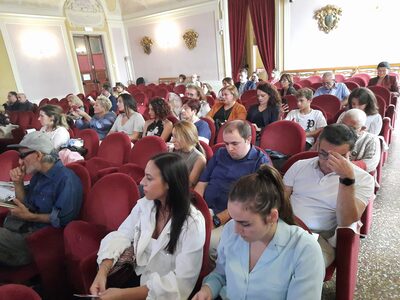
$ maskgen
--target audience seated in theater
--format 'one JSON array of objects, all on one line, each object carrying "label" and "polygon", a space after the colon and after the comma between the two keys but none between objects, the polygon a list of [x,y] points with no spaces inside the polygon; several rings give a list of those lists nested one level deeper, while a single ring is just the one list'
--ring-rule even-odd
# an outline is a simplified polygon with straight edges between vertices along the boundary
[{"label": "audience seated in theater", "polygon": [[75,122],[75,126],[80,129],[84,129],[89,128],[95,130],[99,136],[99,140],[103,140],[106,136],[110,130],[114,123],[117,117],[113,111],[110,111],[111,105],[111,101],[106,97],[102,95],[98,96],[94,105],[94,116],[92,117],[87,114],[84,110],[79,109],[73,113],[83,117]]},{"label": "audience seated in theater", "polygon": [[312,109],[311,106],[313,95],[312,89],[306,88],[302,88],[297,91],[295,95],[297,99],[297,103],[298,109],[293,110],[289,112],[285,119],[295,122],[302,126],[306,133],[306,149],[309,149],[314,143],[315,138],[327,124],[326,120],[321,111]]},{"label": "audience seated in theater", "polygon": [[57,150],[63,145],[67,143],[70,138],[70,135],[68,129],[69,127],[67,123],[66,116],[63,112],[62,108],[56,105],[52,105],[48,104],[40,108],[39,113],[39,120],[42,126],[40,132],[46,133],[50,138],[52,142],[55,149]]},{"label": "audience seated in theater", "polygon": [[192,85],[194,85],[201,88],[202,84],[199,79],[199,76],[195,73],[191,76],[191,80],[189,84]]},{"label": "audience seated in theater", "polygon": [[229,85],[234,85],[234,82],[232,78],[230,77],[226,77],[222,80],[222,84],[224,88],[225,87]]},{"label": "audience seated in theater", "polygon": [[108,134],[115,132],[123,132],[128,135],[132,142],[134,142],[141,138],[142,134],[144,130],[145,121],[142,115],[137,112],[137,104],[135,99],[131,95],[126,93],[123,93],[118,96],[117,103],[118,109],[120,113],[116,119]]},{"label": "audience seated in theater", "polygon": [[[382,121],[382,116],[379,114],[377,101],[375,96],[373,92],[367,88],[360,88],[354,89],[351,93],[349,97],[349,103],[348,105],[349,109],[355,108],[363,110],[366,114],[367,118],[365,126],[367,131],[373,134],[379,135],[381,131],[383,122]],[[341,114],[337,121],[339,124],[344,114]]]},{"label": "audience seated in theater", "polygon": [[222,97],[219,102],[216,102],[213,106],[211,110],[206,116],[214,121],[217,129],[219,129],[226,121],[237,120],[245,120],[247,114],[246,109],[243,105],[238,102],[239,96],[238,92],[235,86],[230,85],[222,88],[221,90],[222,94]]},{"label": "audience seated in theater", "polygon": [[129,94],[129,93],[126,89],[125,85],[124,85],[120,82],[116,82],[115,89],[116,93],[115,97],[117,97],[121,94]]},{"label": "audience seated in theater", "polygon": [[112,105],[110,109],[112,111],[116,113],[118,112],[117,101],[115,96],[113,95],[112,94],[111,85],[110,87],[109,83],[104,83],[102,86],[101,94],[109,99]]},{"label": "audience seated in theater", "polygon": [[201,87],[191,84],[190,84],[186,86],[185,96],[192,99],[196,99],[200,101],[200,105],[201,105],[198,115],[199,118],[204,117],[207,115],[207,114],[211,109],[209,104],[208,103]]},{"label": "audience seated in theater", "polygon": [[365,125],[367,118],[365,112],[359,109],[354,108],[345,112],[340,122],[354,129],[358,137],[354,147],[350,154],[350,160],[361,160],[365,162],[366,166],[366,171],[369,172],[374,171],[378,165],[380,160],[380,142],[378,136],[365,131]]},{"label": "audience seated in theater", "polygon": [[281,84],[282,88],[280,91],[281,98],[287,95],[294,95],[296,92],[295,88],[293,86],[293,78],[291,74],[285,73],[283,74],[282,74],[279,81]]},{"label": "audience seated in theater", "polygon": [[25,94],[26,93],[19,93],[18,92],[17,97],[19,104],[19,111],[33,111],[34,106],[33,103],[28,100]]},{"label": "audience seated in theater", "polygon": [[[142,182],[144,189],[145,197],[139,200],[127,218],[120,226],[118,230],[107,235],[101,242],[97,260],[99,267],[98,272],[90,289],[90,294],[99,295],[105,299],[187,299],[191,293],[197,281],[202,263],[203,249],[205,241],[205,221],[201,213],[190,203],[189,177],[187,168],[183,160],[177,153],[162,153],[152,158],[147,164]],[[130,247],[134,251],[135,267],[136,274],[132,274],[132,283],[121,289],[109,288],[107,280],[107,274],[125,250]]]},{"label": "audience seated in theater", "polygon": [[169,92],[167,96],[167,100],[170,106],[171,111],[172,115],[178,119],[180,119],[181,112],[182,108],[182,100],[180,96],[172,92]]},{"label": "audience seated in theater", "polygon": [[350,93],[349,89],[347,87],[344,83],[338,82],[340,83],[336,83],[334,78],[335,78],[332,72],[327,72],[323,74],[322,79],[322,86],[317,89],[314,95],[314,97],[321,95],[328,94],[336,96],[341,102],[342,107],[346,106],[347,104],[348,97]]},{"label": "audience seated in theater", "polygon": [[240,120],[235,120],[228,123],[223,131],[223,139],[226,146],[219,149],[208,163],[205,170],[201,175],[198,183],[195,188],[198,193],[203,196],[213,214],[214,229],[212,231],[210,246],[210,256],[214,263],[217,255],[217,248],[224,225],[229,221],[230,217],[227,210],[228,194],[232,184],[242,176],[255,172],[261,164],[269,163],[268,157],[260,150],[251,145],[251,128],[247,121]]},{"label": "audience seated in theater", "polygon": [[[15,188],[15,199],[13,200],[17,207],[11,209],[3,225],[0,229],[0,265],[17,266],[29,264],[32,259],[25,238],[37,230],[47,226],[52,226],[57,228],[66,226],[69,222],[78,217],[82,201],[82,185],[79,178],[59,161],[57,152],[54,148],[49,136],[41,132],[33,132],[26,135],[18,145],[10,145],[9,147],[18,148],[20,155],[20,165],[10,171],[10,177]],[[28,185],[24,187],[24,177],[27,174],[33,175]]]},{"label": "audience seated in theater", "polygon": [[184,85],[186,84],[185,80],[186,82],[186,75],[182,74],[180,74],[178,78],[178,80],[175,85],[176,86],[180,85]]},{"label": "audience seated in theater", "polygon": [[248,79],[248,73],[247,69],[244,68],[240,70],[239,75],[239,82],[235,83],[236,88],[238,89],[239,97],[246,91],[256,89],[256,82],[249,80]]},{"label": "audience seated in theater", "polygon": [[343,124],[332,124],[325,127],[319,136],[318,157],[297,161],[286,173],[284,177],[285,191],[291,202],[294,214],[300,218],[308,227],[312,231],[319,234],[318,240],[324,256],[325,266],[329,266],[335,258],[336,237],[335,232],[337,227],[352,227],[358,234],[360,226],[359,221],[364,210],[374,193],[374,179],[370,174],[350,162],[349,158],[357,139],[357,135],[354,130]]},{"label": "audience seated in theater", "polygon": [[209,144],[209,141],[211,137],[211,131],[207,122],[198,118],[197,114],[200,108],[200,104],[199,100],[194,99],[190,99],[182,106],[181,115],[181,119],[184,120],[191,122],[196,126],[198,134],[199,140],[201,140]]},{"label": "audience seated in theater", "polygon": [[390,91],[395,93],[397,97],[398,94],[399,96],[399,87],[396,76],[392,76],[388,74],[390,69],[390,66],[388,62],[384,61],[385,62],[380,62],[377,67],[377,77],[374,77],[369,80],[368,86],[382,86],[386,88]]},{"label": "audience seated in theater", "polygon": [[196,127],[191,122],[187,121],[181,121],[174,124],[172,132],[172,136],[171,141],[173,145],[173,152],[179,154],[183,159],[188,168],[189,174],[189,180],[191,187],[194,187],[197,183],[200,176],[206,165],[206,160],[205,156],[204,151],[200,144]]},{"label": "audience seated in theater", "polygon": [[171,113],[170,107],[168,103],[162,98],[155,97],[151,100],[149,104],[149,113],[150,119],[145,122],[144,129],[144,136],[160,136],[164,141],[168,141],[171,135],[173,126],[172,122],[167,119],[167,118]]},{"label": "audience seated in theater", "polygon": [[7,100],[3,105],[4,109],[7,111],[19,111],[19,107],[20,105],[18,101],[17,94],[15,91],[10,91],[7,96]]},{"label": "audience seated in theater", "polygon": [[235,184],[229,196],[228,205],[228,211],[232,218],[225,226],[218,249],[218,257],[216,267],[203,281],[203,285],[200,291],[194,296],[193,300],[214,299],[219,295],[223,299],[320,299],[325,269],[322,253],[318,244],[314,237],[295,224],[292,208],[288,199],[284,194],[284,188],[281,176],[277,170],[267,165],[262,165],[257,172],[243,177]]},{"label": "audience seated in theater", "polygon": [[67,101],[69,108],[67,115],[67,117],[70,121],[71,119],[75,121],[82,118],[82,115],[78,112],[81,111],[85,111],[84,105],[82,100],[78,97],[75,95],[71,94],[67,96]]},{"label": "audience seated in theater", "polygon": [[281,105],[281,98],[277,90],[274,86],[267,82],[257,85],[257,92],[258,104],[252,105],[249,109],[246,119],[250,122],[256,125],[257,131],[260,131],[266,126],[273,122],[278,121],[279,117]]}]

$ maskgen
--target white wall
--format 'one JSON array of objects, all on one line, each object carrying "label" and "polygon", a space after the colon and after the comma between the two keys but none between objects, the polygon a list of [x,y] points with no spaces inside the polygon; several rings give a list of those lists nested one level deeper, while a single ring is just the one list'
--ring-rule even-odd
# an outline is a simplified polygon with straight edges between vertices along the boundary
[{"label": "white wall", "polygon": [[67,48],[69,43],[66,37],[65,28],[61,25],[54,25],[50,24],[36,25],[34,20],[25,20],[19,23],[9,22],[6,21],[1,27],[7,49],[12,65],[14,76],[16,80],[18,91],[25,92],[28,98],[32,101],[37,102],[46,97],[64,97],[69,93],[76,93],[78,90],[70,55]]},{"label": "white wall", "polygon": [[[125,23],[127,29],[129,40],[129,45],[136,77],[144,77],[147,82],[157,82],[159,77],[176,77],[181,73],[188,75],[197,73],[202,81],[212,81],[219,80],[219,67],[216,36],[217,32],[215,14],[215,7],[200,10],[196,13],[181,14],[178,16],[173,13],[169,13],[141,19],[131,20]],[[169,48],[162,48],[156,39],[157,31],[159,24],[166,21],[172,22],[176,25],[178,42],[175,47]],[[187,49],[182,38],[183,33],[189,29],[194,29],[199,35],[197,43],[197,47],[192,50]],[[145,54],[140,44],[140,39],[145,36],[150,36],[154,42],[151,55]]]},{"label": "white wall", "polygon": [[[398,14],[400,10],[400,1],[384,0],[338,0],[334,1],[318,0],[294,0],[292,4],[285,0],[284,70],[363,65],[374,65],[382,61],[399,62],[400,43],[398,39]],[[342,15],[338,27],[327,34],[319,30],[317,21],[313,17],[315,11],[329,4],[334,4],[342,9]]]}]

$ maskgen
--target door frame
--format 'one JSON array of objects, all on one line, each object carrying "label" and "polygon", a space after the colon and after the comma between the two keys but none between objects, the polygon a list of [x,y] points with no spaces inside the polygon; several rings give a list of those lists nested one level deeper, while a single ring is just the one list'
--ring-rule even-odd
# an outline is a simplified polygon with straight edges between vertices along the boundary
[{"label": "door frame", "polygon": [[112,60],[111,50],[108,44],[108,35],[103,31],[95,31],[91,32],[81,31],[71,31],[69,32],[71,44],[74,62],[76,67],[76,73],[80,90],[84,93],[84,87],[82,83],[81,73],[79,67],[78,61],[75,49],[75,44],[73,39],[74,35],[83,36],[85,35],[90,36],[101,36],[103,45],[104,55],[106,59],[106,64],[109,77],[109,81],[112,86],[115,81],[115,77],[113,65]]}]

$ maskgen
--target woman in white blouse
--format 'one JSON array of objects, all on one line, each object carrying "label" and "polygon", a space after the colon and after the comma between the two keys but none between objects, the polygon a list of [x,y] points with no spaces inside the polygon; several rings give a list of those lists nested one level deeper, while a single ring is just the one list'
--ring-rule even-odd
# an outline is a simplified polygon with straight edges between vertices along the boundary
[{"label": "woman in white blouse", "polygon": [[66,120],[66,116],[63,112],[62,108],[58,106],[49,104],[44,106],[40,108],[38,121],[39,120],[42,126],[41,130],[39,131],[44,132],[49,135],[51,140],[53,143],[55,149],[58,149],[70,139],[70,135],[68,129],[69,128]]},{"label": "woman in white blouse", "polygon": [[117,103],[118,109],[120,113],[114,123],[108,134],[115,132],[123,132],[127,134],[130,138],[132,142],[134,142],[141,138],[145,122],[144,118],[141,114],[137,112],[137,104],[135,99],[131,95],[126,93],[121,93],[117,99]]},{"label": "woman in white blouse", "polygon": [[[141,182],[143,186],[145,197],[139,200],[129,216],[121,225],[118,230],[109,234],[102,240],[98,254],[99,271],[90,289],[91,294],[99,295],[101,299],[187,299],[194,287],[199,274],[202,262],[203,247],[205,240],[205,222],[201,213],[190,203],[189,178],[187,168],[181,157],[174,153],[162,153],[152,158],[148,163],[145,170],[145,176]],[[106,289],[108,273],[125,249],[133,245],[136,259],[135,272],[140,278],[140,286],[122,289],[110,288]]]},{"label": "woman in white blouse", "polygon": [[321,249],[317,241],[312,235],[295,225],[293,212],[289,200],[285,197],[283,184],[281,176],[277,170],[267,165],[262,165],[257,172],[243,177],[234,185],[229,197],[228,210],[232,220],[225,225],[218,249],[218,256],[216,268],[203,280],[203,286],[193,299],[198,300],[214,299],[219,295],[224,299],[280,300],[287,299],[321,299],[321,294],[325,268]]}]

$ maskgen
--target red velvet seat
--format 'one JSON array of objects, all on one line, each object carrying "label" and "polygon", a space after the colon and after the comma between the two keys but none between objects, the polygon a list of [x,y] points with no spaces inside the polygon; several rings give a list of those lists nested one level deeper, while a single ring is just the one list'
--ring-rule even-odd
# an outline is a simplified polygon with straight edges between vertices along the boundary
[{"label": "red velvet seat", "polygon": [[80,138],[84,140],[84,146],[87,150],[88,151],[85,157],[86,160],[90,159],[93,157],[97,156],[97,154],[99,146],[99,137],[95,130],[91,129],[82,129],[84,130],[79,130],[76,135],[79,139]]},{"label": "red velvet seat", "polygon": [[81,221],[74,221],[67,225],[64,232],[64,237],[66,261],[67,271],[69,280],[74,292],[79,293],[87,293],[96,273],[97,269],[95,261],[100,241],[108,232],[116,230],[129,214],[139,198],[139,192],[136,184],[129,176],[125,174],[116,173],[107,175],[97,181],[92,188],[84,207],[84,214]]},{"label": "red velvet seat", "polygon": [[0,155],[0,181],[10,181],[10,176],[9,174],[10,170],[19,166],[19,152],[15,150],[8,150]]},{"label": "red velvet seat", "polygon": [[28,287],[24,285],[14,284],[8,284],[0,286],[0,300],[41,300],[41,298],[33,289]]},{"label": "red velvet seat", "polygon": [[366,82],[365,81],[363,78],[359,77],[351,77],[347,79],[346,78],[345,82],[349,81],[356,82],[360,87],[364,87],[367,86],[368,83]]},{"label": "red velvet seat", "polygon": [[304,151],[305,146],[306,142],[306,135],[304,129],[298,124],[294,122],[286,120],[280,120],[282,121],[277,121],[270,124],[263,130],[261,137],[260,144],[260,148],[265,149],[269,149],[280,152],[286,155],[291,156],[297,153]]},{"label": "red velvet seat", "polygon": [[334,121],[334,117],[336,114],[341,108],[341,103],[339,99],[336,96],[327,94],[329,95],[321,95],[314,97],[312,103],[322,108],[325,112],[327,116],[327,123],[331,125]]},{"label": "red velvet seat", "polygon": [[251,106],[258,103],[257,92],[257,90],[247,90],[241,95],[240,100],[241,102],[245,107],[247,111],[250,107]]},{"label": "red velvet seat", "polygon": [[204,150],[207,162],[211,159],[214,153],[213,153],[212,149],[208,144],[203,141],[199,140],[200,144]]},{"label": "red velvet seat", "polygon": [[174,86],[173,91],[175,93],[179,95],[179,96],[184,95],[186,90],[186,86],[182,84],[183,85],[180,85]]},{"label": "red velvet seat", "polygon": [[383,119],[384,116],[385,117],[386,108],[386,103],[382,96],[378,95],[375,95],[376,97],[377,102],[378,106],[379,113]]},{"label": "red velvet seat", "polygon": [[204,117],[200,119],[204,121],[209,125],[211,136],[209,143],[210,146],[214,145],[215,141],[216,133],[216,129],[214,121],[208,118]]},{"label": "red velvet seat", "polygon": [[[385,117],[389,118],[390,120],[390,124],[392,129],[396,128],[395,127],[395,124],[397,115],[395,106],[392,104],[390,104],[387,108],[385,112]],[[388,144],[391,144],[391,138],[392,132],[390,132],[388,142]]]},{"label": "red velvet seat", "polygon": [[284,102],[286,99],[287,104],[289,107],[289,111],[296,109],[298,109],[297,103],[297,99],[296,96],[292,95],[288,95],[284,96],[282,101]]},{"label": "red velvet seat", "polygon": [[347,81],[343,82],[351,92],[352,91],[355,89],[360,87],[360,86],[357,82],[351,81]]},{"label": "red velvet seat", "polygon": [[374,85],[376,86],[368,86],[368,90],[369,89],[376,95],[380,95],[385,101],[386,102],[386,106],[389,106],[391,103],[391,95],[390,91],[386,88],[382,86],[378,86]]}]

